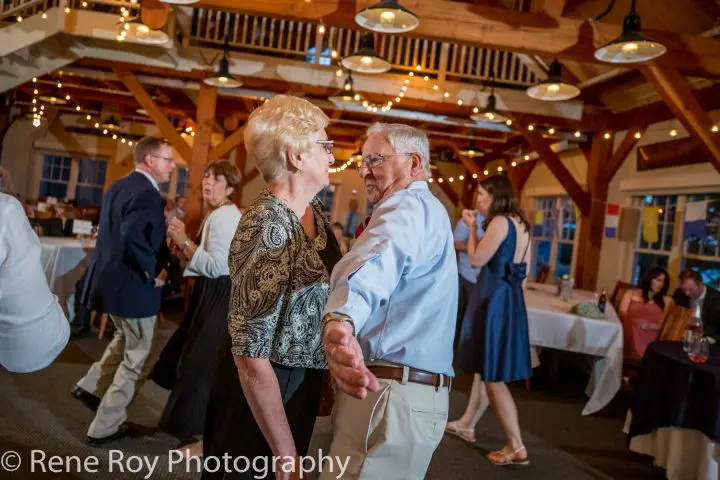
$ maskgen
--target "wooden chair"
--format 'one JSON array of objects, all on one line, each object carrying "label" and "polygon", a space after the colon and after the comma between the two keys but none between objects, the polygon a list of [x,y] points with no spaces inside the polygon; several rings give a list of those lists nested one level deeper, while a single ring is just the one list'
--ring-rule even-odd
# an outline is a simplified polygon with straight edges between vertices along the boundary
[{"label": "wooden chair", "polygon": [[675,305],[672,305],[665,315],[663,323],[658,334],[657,341],[682,341],[688,324],[692,321],[692,311],[689,309]]},{"label": "wooden chair", "polygon": [[551,270],[549,265],[541,265],[538,271],[538,273],[535,280],[536,283],[545,284],[550,276],[550,272]]},{"label": "wooden chair", "polygon": [[619,307],[623,297],[624,293],[628,290],[636,288],[633,284],[626,282],[621,281],[617,281],[614,288],[610,298],[610,302],[613,306],[616,312],[619,312]]}]

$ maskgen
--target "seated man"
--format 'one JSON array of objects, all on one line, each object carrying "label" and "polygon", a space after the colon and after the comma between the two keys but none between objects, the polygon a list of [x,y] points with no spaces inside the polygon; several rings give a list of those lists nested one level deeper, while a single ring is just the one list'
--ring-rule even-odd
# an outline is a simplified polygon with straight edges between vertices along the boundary
[{"label": "seated man", "polygon": [[680,284],[673,296],[675,303],[681,306],[692,309],[696,306],[700,306],[701,316],[705,336],[713,337],[716,341],[720,339],[720,292],[706,285],[700,273],[689,269],[682,272],[679,277]]}]

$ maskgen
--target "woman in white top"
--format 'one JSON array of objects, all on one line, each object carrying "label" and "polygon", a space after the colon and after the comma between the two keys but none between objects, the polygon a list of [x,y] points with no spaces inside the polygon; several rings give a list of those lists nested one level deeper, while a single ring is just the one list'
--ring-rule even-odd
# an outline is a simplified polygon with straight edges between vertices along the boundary
[{"label": "woman in white top", "polygon": [[57,357],[67,344],[70,332],[69,324],[55,296],[50,290],[40,261],[41,245],[26,216],[23,208],[16,198],[0,192],[0,365],[10,371],[21,373],[37,371],[46,367]]},{"label": "woman in white top", "polygon": [[159,424],[163,430],[179,438],[183,444],[182,452],[189,452],[189,456],[202,455],[202,440],[196,441],[203,431],[205,415],[215,351],[221,340],[228,335],[228,309],[231,283],[229,277],[228,259],[230,245],[242,214],[229,198],[240,183],[240,172],[236,166],[226,161],[219,161],[209,164],[205,170],[202,185],[203,198],[209,211],[200,228],[199,242],[194,242],[189,239],[182,221],[176,217],[171,221],[168,229],[171,239],[188,261],[184,276],[196,278],[188,310],[185,319],[168,343],[154,368],[151,378],[160,385],[172,390]]}]

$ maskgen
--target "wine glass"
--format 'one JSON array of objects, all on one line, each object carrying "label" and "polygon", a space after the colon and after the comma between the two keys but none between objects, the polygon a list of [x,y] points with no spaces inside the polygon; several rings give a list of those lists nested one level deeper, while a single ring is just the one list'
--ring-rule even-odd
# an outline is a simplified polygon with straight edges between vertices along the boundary
[{"label": "wine glass", "polygon": [[709,356],[709,342],[707,338],[699,335],[693,339],[689,349],[688,356],[690,360],[696,363],[707,363]]}]

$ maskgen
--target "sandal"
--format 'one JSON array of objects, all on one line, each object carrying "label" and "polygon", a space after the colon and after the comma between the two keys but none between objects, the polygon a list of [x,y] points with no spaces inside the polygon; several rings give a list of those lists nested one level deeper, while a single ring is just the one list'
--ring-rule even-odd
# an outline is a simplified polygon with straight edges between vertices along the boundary
[{"label": "sandal", "polygon": [[[475,435],[475,428],[462,428],[457,426],[457,422],[448,422],[445,429],[446,432],[456,436],[469,443],[475,443],[476,439],[474,433]],[[470,438],[463,432],[468,432],[472,434],[472,438]]]},{"label": "sandal", "polygon": [[506,453],[505,448],[491,453],[487,455],[487,459],[496,466],[503,466],[516,465],[525,466],[530,464],[529,457],[522,458],[518,458],[517,454],[527,449],[523,446],[510,453]]}]

